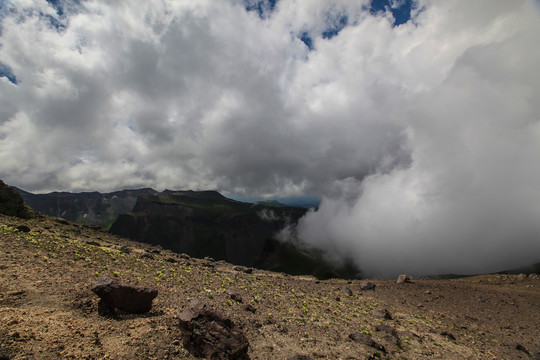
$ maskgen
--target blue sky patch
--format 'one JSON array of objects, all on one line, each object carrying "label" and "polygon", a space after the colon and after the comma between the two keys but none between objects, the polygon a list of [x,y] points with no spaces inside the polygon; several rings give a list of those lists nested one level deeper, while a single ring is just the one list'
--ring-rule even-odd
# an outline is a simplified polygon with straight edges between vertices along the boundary
[{"label": "blue sky patch", "polygon": [[245,6],[246,11],[254,11],[258,13],[259,17],[263,19],[267,17],[274,9],[278,0],[244,0]]},{"label": "blue sky patch", "polygon": [[63,8],[60,0],[46,0],[49,4],[53,6],[59,16],[61,16],[64,14],[64,10]]},{"label": "blue sky patch", "polygon": [[330,27],[326,30],[322,32],[322,37],[325,39],[330,39],[335,36],[339,34],[339,33],[343,28],[347,26],[348,22],[348,16],[344,15],[338,18],[331,27]]},{"label": "blue sky patch", "polygon": [[381,12],[384,12],[388,9],[392,14],[395,20],[394,26],[398,26],[402,24],[407,22],[411,17],[411,10],[416,8],[416,0],[372,0],[370,10],[371,14],[375,15]]},{"label": "blue sky patch", "polygon": [[309,35],[307,32],[302,32],[304,33],[300,34],[300,40],[307,46],[310,51],[314,49],[313,40]]},{"label": "blue sky patch", "polygon": [[10,67],[0,62],[0,77],[6,77],[10,82],[14,84],[18,84],[17,78],[16,77],[13,73]]}]

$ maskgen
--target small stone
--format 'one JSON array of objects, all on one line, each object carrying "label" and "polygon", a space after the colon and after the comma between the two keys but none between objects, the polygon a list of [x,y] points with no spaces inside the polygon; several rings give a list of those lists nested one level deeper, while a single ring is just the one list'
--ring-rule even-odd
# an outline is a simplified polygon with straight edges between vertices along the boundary
[{"label": "small stone", "polygon": [[377,309],[373,310],[372,315],[373,316],[378,318],[382,318],[390,320],[392,319],[392,317],[388,310],[383,308],[379,308],[381,309]]},{"label": "small stone", "polygon": [[341,292],[349,296],[352,296],[353,294],[352,290],[350,288],[346,287],[344,288],[343,289],[342,287]]},{"label": "small stone", "polygon": [[18,225],[16,228],[18,231],[27,233],[30,232],[30,228],[28,226],[24,225]]},{"label": "small stone", "polygon": [[175,340],[171,343],[175,346],[179,346],[181,345],[181,341],[177,339]]},{"label": "small stone", "polygon": [[456,340],[455,336],[451,333],[447,331],[436,329],[430,329],[430,332],[436,334],[440,335],[452,340]]},{"label": "small stone", "polygon": [[242,297],[241,296],[236,290],[229,288],[226,292],[230,297],[233,300],[239,303],[242,303],[243,301]]},{"label": "small stone", "polygon": [[127,254],[131,253],[131,248],[130,248],[127,246],[122,246],[119,250],[122,252]]},{"label": "small stone", "polygon": [[386,352],[386,349],[381,345],[374,341],[369,335],[361,333],[354,333],[349,335],[349,338],[354,341],[367,346],[372,347],[383,352]]},{"label": "small stone", "polygon": [[394,336],[397,336],[397,331],[394,327],[384,324],[380,324],[375,327],[375,330],[378,331],[386,332],[387,333]]},{"label": "small stone", "polygon": [[25,291],[23,290],[17,290],[19,291],[15,291],[9,292],[6,294],[9,296],[20,296],[25,294]]},{"label": "small stone", "polygon": [[182,253],[178,256],[182,259],[186,260],[190,260],[191,258],[190,256],[184,253]]},{"label": "small stone", "polygon": [[517,343],[513,343],[509,344],[506,344],[506,346],[508,346],[513,349],[520,351],[528,355],[530,355],[529,351],[523,346],[521,344]]},{"label": "small stone", "polygon": [[360,284],[360,290],[365,291],[371,290],[375,290],[376,286],[374,283],[367,281],[365,281]]},{"label": "small stone", "polygon": [[244,308],[244,310],[249,312],[256,313],[256,310],[253,306],[248,304],[248,306],[247,304]]},{"label": "small stone", "polygon": [[398,278],[396,282],[396,283],[400,284],[401,283],[411,283],[413,278],[405,274],[400,274]]}]

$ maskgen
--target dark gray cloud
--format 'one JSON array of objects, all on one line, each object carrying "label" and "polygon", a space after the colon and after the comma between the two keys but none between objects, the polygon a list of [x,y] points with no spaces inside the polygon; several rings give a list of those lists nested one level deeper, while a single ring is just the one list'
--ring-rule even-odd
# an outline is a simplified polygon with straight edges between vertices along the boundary
[{"label": "dark gray cloud", "polygon": [[[372,14],[365,8],[369,1],[284,0],[260,11],[256,2],[232,1],[119,1],[49,2],[42,0],[24,0],[9,2],[1,15],[0,62],[11,74],[0,78],[0,179],[31,191],[74,190],[111,190],[134,187],[218,189],[226,193],[256,196],[316,194],[325,198],[320,209],[303,219],[300,234],[305,241],[328,249],[335,257],[351,257],[370,273],[391,275],[397,272],[437,272],[491,270],[538,259],[540,224],[539,122],[540,56],[536,36],[540,31],[538,5],[532,1],[419,1],[410,21],[395,27],[390,11]],[[305,32],[313,42],[310,50],[300,38]]]}]

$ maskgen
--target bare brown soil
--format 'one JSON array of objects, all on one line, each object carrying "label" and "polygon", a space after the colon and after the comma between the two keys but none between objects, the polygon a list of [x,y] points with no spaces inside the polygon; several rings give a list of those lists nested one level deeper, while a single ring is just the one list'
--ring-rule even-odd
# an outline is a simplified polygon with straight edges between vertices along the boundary
[{"label": "bare brown soil", "polygon": [[[249,274],[227,263],[201,259],[189,259],[174,253],[109,235],[105,232],[45,217],[28,221],[0,215],[0,359],[194,359],[183,347],[177,317],[190,300],[200,298],[229,317],[243,329],[250,343],[249,355],[251,359],[287,359],[297,354],[309,355],[313,359],[533,359],[540,350],[540,281],[537,275],[488,275],[456,280],[415,280],[411,283],[397,284],[390,280],[371,280],[377,285],[374,291],[360,291],[360,281],[333,280],[319,281],[310,277],[296,277],[256,270]],[[159,293],[149,314],[139,315],[122,313],[103,318],[97,311],[98,298],[88,289],[102,275],[108,275],[129,283],[159,288]],[[385,347],[385,352],[349,339],[351,333],[368,334],[376,342]],[[372,311],[381,308],[387,308],[393,319],[374,318]],[[382,323],[396,330],[397,337],[374,328]],[[242,298],[242,302],[232,300],[226,289],[234,289]],[[26,225],[31,232],[16,231],[17,225]],[[245,309],[249,305],[254,312]]]}]

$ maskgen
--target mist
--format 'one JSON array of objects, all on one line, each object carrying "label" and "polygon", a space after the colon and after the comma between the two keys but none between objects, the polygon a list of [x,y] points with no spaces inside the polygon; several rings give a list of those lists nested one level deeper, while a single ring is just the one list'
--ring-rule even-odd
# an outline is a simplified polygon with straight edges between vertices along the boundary
[{"label": "mist", "polygon": [[393,277],[402,272],[419,276],[441,274],[472,274],[505,270],[540,261],[540,113],[538,105],[533,99],[539,95],[540,83],[536,63],[540,59],[538,50],[532,51],[532,34],[538,31],[540,23],[536,17],[527,27],[507,39],[474,45],[458,57],[440,83],[405,98],[397,108],[398,113],[395,123],[401,125],[405,139],[401,147],[410,155],[410,163],[401,162],[389,169],[383,166],[360,180],[349,196],[324,198],[318,211],[312,211],[299,223],[299,237],[318,247],[326,249],[331,259],[351,259],[367,276]]}]

